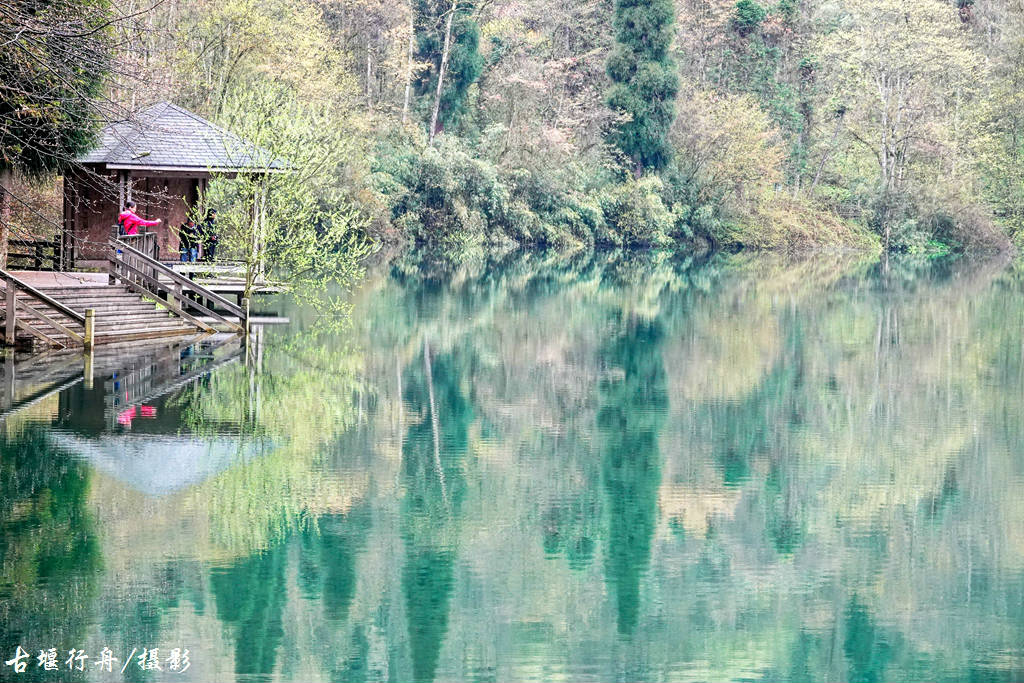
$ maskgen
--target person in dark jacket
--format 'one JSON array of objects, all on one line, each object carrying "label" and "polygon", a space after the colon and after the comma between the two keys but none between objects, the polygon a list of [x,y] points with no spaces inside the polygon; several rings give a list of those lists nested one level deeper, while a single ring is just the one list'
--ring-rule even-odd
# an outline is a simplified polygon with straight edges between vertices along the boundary
[{"label": "person in dark jacket", "polygon": [[203,253],[203,260],[210,262],[214,261],[217,244],[219,240],[216,224],[216,219],[217,211],[211,208],[207,213],[206,217],[201,227],[201,233]]},{"label": "person in dark jacket", "polygon": [[197,261],[199,241],[199,229],[194,219],[188,217],[185,222],[179,227],[179,239],[181,258],[181,262],[193,262]]}]

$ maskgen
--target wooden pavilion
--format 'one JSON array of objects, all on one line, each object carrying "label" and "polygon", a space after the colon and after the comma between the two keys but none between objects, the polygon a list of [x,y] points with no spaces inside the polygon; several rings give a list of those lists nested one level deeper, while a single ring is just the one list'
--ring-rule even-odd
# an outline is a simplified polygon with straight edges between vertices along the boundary
[{"label": "wooden pavilion", "polygon": [[[102,130],[97,148],[77,160],[82,169],[64,177],[63,234],[59,269],[104,266],[109,254],[108,240],[115,235],[117,217],[129,199],[137,202],[137,213],[145,219],[162,219],[161,225],[147,229],[155,235],[155,256],[160,259],[177,260],[179,251],[178,228],[192,208],[200,204],[211,176],[235,177],[240,174],[261,175],[289,170],[287,165],[268,152],[195,114],[169,102],[161,102],[142,111],[130,120],[113,123]],[[258,198],[253,207],[253,221],[261,221]]]},{"label": "wooden pavilion", "polygon": [[[101,273],[52,272],[53,283],[30,282],[32,273],[1,270],[3,344],[60,348],[82,347],[91,353],[93,346],[156,338],[225,332],[247,335],[250,321],[248,302],[243,298],[235,305],[212,288],[182,274],[161,260],[179,260],[178,228],[192,209],[200,205],[211,176],[235,177],[242,174],[259,176],[291,170],[289,166],[260,148],[178,106],[165,102],[147,108],[130,120],[111,124],[103,130],[96,148],[78,160],[80,168],[64,177],[64,223],[59,242],[35,244],[34,267],[41,271],[44,258],[39,246],[53,248],[53,271],[95,268]],[[117,236],[117,216],[129,200],[135,200],[139,214],[148,219],[162,218],[162,223],[135,238]],[[266,184],[259,183],[252,204],[253,240],[260,240]]]}]

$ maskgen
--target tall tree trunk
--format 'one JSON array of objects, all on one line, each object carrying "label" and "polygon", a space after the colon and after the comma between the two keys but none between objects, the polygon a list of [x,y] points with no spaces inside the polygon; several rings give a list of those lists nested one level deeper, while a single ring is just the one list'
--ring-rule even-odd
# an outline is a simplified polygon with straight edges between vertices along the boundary
[{"label": "tall tree trunk", "polygon": [[402,122],[404,125],[407,121],[410,102],[412,79],[414,49],[415,31],[415,10],[410,4],[410,13],[408,51],[408,56],[405,87],[403,108],[402,113]]},{"label": "tall tree trunk", "polygon": [[10,223],[12,211],[11,192],[13,185],[13,171],[9,169],[0,169],[0,268],[7,268],[8,243],[10,232]]},{"label": "tall tree trunk", "polygon": [[366,51],[366,95],[368,111],[372,109],[372,89],[371,85],[372,71],[371,48],[368,39]]},{"label": "tall tree trunk", "polygon": [[445,39],[443,46],[442,59],[438,75],[438,80],[430,128],[429,143],[432,144],[435,136],[438,131],[438,121],[443,82],[446,72],[450,49],[451,36],[453,20],[458,7],[458,0],[454,0],[448,19],[446,26]]},{"label": "tall tree trunk", "polygon": [[836,116],[836,125],[828,148],[824,153],[816,171],[813,181],[808,192],[808,197],[813,197],[814,191],[819,182],[825,165],[833,152],[834,152],[844,117],[843,113]]},{"label": "tall tree trunk", "polygon": [[266,190],[264,177],[257,177],[250,188],[252,201],[251,210],[251,229],[249,249],[249,255],[246,265],[246,279],[243,297],[251,299],[254,289],[256,280],[263,278],[265,270],[264,261],[266,256],[265,243],[265,202]]}]

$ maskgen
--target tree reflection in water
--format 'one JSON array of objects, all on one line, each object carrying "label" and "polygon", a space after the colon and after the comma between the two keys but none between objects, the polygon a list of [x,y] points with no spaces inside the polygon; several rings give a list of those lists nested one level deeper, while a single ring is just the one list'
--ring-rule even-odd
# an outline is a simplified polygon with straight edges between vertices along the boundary
[{"label": "tree reflection in water", "polygon": [[818,255],[810,259],[738,256],[686,260],[653,253],[530,254],[481,255],[453,265],[403,256],[374,271],[354,298],[355,316],[345,329],[326,329],[314,309],[292,306],[293,326],[269,334],[261,368],[231,363],[160,400],[158,412],[181,421],[158,435],[188,441],[196,458],[235,446],[238,458],[190,486],[140,491],[91,460],[52,447],[58,432],[128,442],[67,402],[34,429],[8,430],[2,457],[2,646],[84,638],[119,645],[199,633],[213,645],[194,650],[210,677],[294,680],[798,679],[835,681],[1016,679],[1024,672],[1024,505],[1021,501],[1024,394],[1024,275],[997,262],[890,262],[887,267],[859,257]]}]

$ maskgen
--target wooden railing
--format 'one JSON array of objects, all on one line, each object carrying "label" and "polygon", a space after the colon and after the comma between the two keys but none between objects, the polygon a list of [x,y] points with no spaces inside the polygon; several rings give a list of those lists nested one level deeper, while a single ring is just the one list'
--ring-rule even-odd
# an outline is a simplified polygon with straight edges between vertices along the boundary
[{"label": "wooden railing", "polygon": [[[156,233],[147,232],[133,235],[126,235],[113,238],[127,245],[154,261],[160,261],[159,247]],[[133,264],[142,267],[145,273],[152,278],[158,278],[157,273],[147,264],[141,262]]]},{"label": "wooden railing", "polygon": [[61,236],[59,235],[50,240],[12,239],[8,241],[8,267],[13,267],[17,261],[17,270],[62,270],[63,246]]},{"label": "wooden railing", "polygon": [[[244,333],[248,322],[248,316],[245,310],[204,286],[198,284],[152,257],[130,245],[121,238],[110,242],[112,252],[108,267],[108,271],[111,284],[119,281],[133,290],[146,295],[164,297],[160,304],[207,332],[215,331],[211,326],[185,309],[192,309],[215,320],[235,332]],[[237,323],[215,309],[216,304],[239,319]],[[185,289],[196,295],[206,303],[184,297]]]},{"label": "wooden railing", "polygon": [[152,232],[140,233],[141,234],[119,236],[115,238],[134,248],[138,251],[155,260],[159,261],[159,248],[157,234]]},{"label": "wooden railing", "polygon": [[[66,347],[67,343],[76,344],[91,350],[94,341],[95,319],[94,309],[86,309],[84,316],[5,271],[0,270],[0,279],[4,280],[5,294],[5,344],[12,347],[15,343],[16,330],[20,328],[52,346]],[[64,322],[56,319],[54,313],[65,316],[68,320]],[[65,339],[58,339],[57,334],[63,334]]]}]

